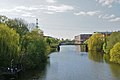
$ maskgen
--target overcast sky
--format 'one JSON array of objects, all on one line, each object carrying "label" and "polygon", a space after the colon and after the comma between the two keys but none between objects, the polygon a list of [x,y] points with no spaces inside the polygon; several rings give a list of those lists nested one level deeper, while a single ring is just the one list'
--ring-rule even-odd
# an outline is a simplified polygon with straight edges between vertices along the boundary
[{"label": "overcast sky", "polygon": [[73,39],[74,37],[75,36],[80,34],[81,33],[92,33],[96,31],[115,31],[120,30],[120,0],[0,0],[0,15],[4,15],[10,18],[22,18],[26,20],[27,22],[31,23],[35,23],[35,19],[38,18],[39,20],[39,25],[42,30],[43,30],[45,35],[49,35],[58,38],[66,38]]}]

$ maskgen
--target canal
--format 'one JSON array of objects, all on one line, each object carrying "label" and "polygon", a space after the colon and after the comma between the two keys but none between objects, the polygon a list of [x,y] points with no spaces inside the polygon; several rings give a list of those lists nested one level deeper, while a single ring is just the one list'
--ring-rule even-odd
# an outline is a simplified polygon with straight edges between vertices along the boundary
[{"label": "canal", "polygon": [[[49,55],[50,57],[50,58],[47,65],[46,66],[45,70],[40,74],[37,76],[39,76],[37,80],[120,80],[120,65],[111,63],[107,63],[103,60],[103,56],[102,54],[98,55],[91,55],[86,52],[81,52],[80,48],[77,46],[72,46],[68,45],[70,46],[63,46],[59,47],[61,48],[60,52],[55,52]],[[34,80],[33,77],[32,79],[28,79],[30,80]]]}]

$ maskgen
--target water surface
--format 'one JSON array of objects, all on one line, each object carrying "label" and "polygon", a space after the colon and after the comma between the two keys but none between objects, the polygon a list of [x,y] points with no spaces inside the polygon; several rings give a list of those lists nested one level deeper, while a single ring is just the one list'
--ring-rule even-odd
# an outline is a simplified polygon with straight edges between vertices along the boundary
[{"label": "water surface", "polygon": [[[45,70],[41,73],[37,75],[38,79],[39,80],[120,80],[120,65],[111,63],[106,63],[103,59],[103,55],[101,54],[95,55],[97,54],[92,54],[85,52],[81,52],[79,46],[78,47],[76,46],[72,46],[68,45],[70,46],[63,46],[59,47],[61,48],[60,52],[55,52],[49,55],[50,57],[48,64],[46,66]],[[29,80],[33,80],[33,76],[31,79],[27,79]]]}]

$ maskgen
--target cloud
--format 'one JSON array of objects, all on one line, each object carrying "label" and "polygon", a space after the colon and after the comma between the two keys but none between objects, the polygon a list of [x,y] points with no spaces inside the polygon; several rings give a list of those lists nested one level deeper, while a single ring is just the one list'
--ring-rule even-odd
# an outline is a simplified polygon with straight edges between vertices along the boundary
[{"label": "cloud", "polygon": [[65,5],[61,4],[63,5],[34,5],[30,7],[26,6],[18,6],[14,8],[8,9],[9,8],[5,9],[0,9],[0,13],[3,14],[13,14],[11,13],[17,14],[23,17],[36,17],[33,15],[38,15],[43,13],[50,14],[61,13],[74,10],[74,7],[73,7],[69,5]]},{"label": "cloud", "polygon": [[120,22],[120,17],[116,17],[116,15],[112,14],[105,14],[100,11],[85,11],[87,12],[83,11],[81,11],[77,13],[74,13],[74,15],[81,16],[96,16],[100,19],[107,20],[109,22]]},{"label": "cloud", "polygon": [[50,14],[54,14],[54,12],[50,12],[48,11],[43,13]]},{"label": "cloud", "polygon": [[58,6],[47,6],[47,10],[49,11],[58,12],[63,12],[70,11],[74,9],[72,6],[66,5],[62,5]]},{"label": "cloud", "polygon": [[29,11],[34,10],[38,10],[38,8],[34,7],[27,7],[23,6],[19,6],[14,9],[16,10],[31,10]]},{"label": "cloud", "polygon": [[11,12],[11,10],[5,9],[0,9],[1,14],[3,12]]},{"label": "cloud", "polygon": [[90,16],[94,16],[99,14],[101,12],[99,11],[92,11],[84,12],[86,11],[81,11],[77,13],[73,13],[76,15],[87,16],[87,15]]},{"label": "cloud", "polygon": [[110,19],[115,18],[115,15],[113,14],[111,15],[107,14],[103,15],[104,14],[100,15],[97,17],[104,19]]},{"label": "cloud", "polygon": [[86,15],[86,12],[81,11],[78,13],[73,13],[76,15],[84,15],[82,16]]},{"label": "cloud", "polygon": [[97,15],[101,12],[99,11],[91,11],[87,12],[87,15],[93,16],[96,15]]},{"label": "cloud", "polygon": [[35,17],[34,14],[33,14],[29,12],[33,12],[37,10],[38,10],[38,8],[32,7],[21,6],[17,6],[17,7],[9,9],[0,9],[0,13],[5,15],[9,15],[13,16],[18,15],[22,17]]},{"label": "cloud", "polygon": [[22,14],[21,16],[26,17],[36,17],[31,14],[33,13],[24,13],[26,14]]},{"label": "cloud", "polygon": [[120,22],[120,17],[116,17],[116,18],[108,20],[111,22]]},{"label": "cloud", "polygon": [[115,17],[117,16],[113,14],[109,15],[111,14],[100,14],[98,17],[98,18],[106,20],[109,22],[120,22],[120,17]]},{"label": "cloud", "polygon": [[0,12],[15,12],[13,11],[17,12],[21,12],[25,10],[28,11],[38,10],[38,8],[32,7],[19,6],[16,7],[12,9],[0,9]]},{"label": "cloud", "polygon": [[46,0],[47,3],[56,3],[56,0]]},{"label": "cloud", "polygon": [[[12,8],[2,8],[4,9],[0,8],[0,13],[2,14],[6,14],[10,15],[8,14],[12,15],[10,14],[14,13],[23,17],[36,17],[33,15],[37,15],[35,16],[42,14],[40,15],[45,14],[49,14],[62,13],[70,11],[73,11],[74,9],[74,7],[70,5],[62,4],[57,3],[57,0],[44,0],[44,2],[43,0],[44,4],[37,5],[25,6],[15,6]],[[12,16],[14,16],[13,14]],[[30,14],[31,13],[33,14]]]},{"label": "cloud", "polygon": [[120,0],[96,0],[96,1],[104,6],[108,6],[109,8],[112,7],[113,3],[120,3]]}]

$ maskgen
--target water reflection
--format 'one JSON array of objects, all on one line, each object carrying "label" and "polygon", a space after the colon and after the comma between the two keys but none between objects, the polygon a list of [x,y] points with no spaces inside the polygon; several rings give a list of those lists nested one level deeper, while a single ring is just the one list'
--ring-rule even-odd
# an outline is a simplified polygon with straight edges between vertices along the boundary
[{"label": "water reflection", "polygon": [[103,53],[98,52],[94,51],[89,51],[88,54],[88,58],[94,61],[99,62],[103,62],[104,61],[103,58]]},{"label": "water reflection", "polygon": [[81,52],[81,46],[80,45],[76,45],[76,50],[79,52]]},{"label": "water reflection", "polygon": [[45,77],[46,71],[46,66],[45,68],[46,64],[42,64],[40,68],[33,70],[26,71],[21,73],[19,76],[18,80],[38,80],[41,76],[43,78],[44,75]]},{"label": "water reflection", "polygon": [[120,65],[119,64],[111,63],[109,64],[111,71],[112,75],[120,79]]},{"label": "water reflection", "polygon": [[88,51],[86,47],[88,46],[86,45],[76,45],[76,47],[77,51],[82,52],[87,52]]},{"label": "water reflection", "polygon": [[[120,78],[113,75],[115,73],[113,72],[112,71],[110,67],[109,69],[109,64],[105,63],[105,62],[103,63],[104,59],[103,61],[103,54],[96,52],[91,52],[89,53],[85,52],[81,52],[81,50],[80,46],[61,46],[61,51],[56,53],[51,54],[50,57],[50,64],[48,65],[47,66],[46,72],[44,78],[39,78],[39,80],[119,80]],[[116,75],[119,76],[120,74]],[[120,71],[116,72],[119,73],[119,72]],[[94,61],[91,61],[92,60]]]},{"label": "water reflection", "polygon": [[[77,46],[77,49],[76,46],[61,46],[61,51],[50,54],[50,62],[48,62],[48,64],[44,66],[44,68],[40,70],[32,71],[30,71],[22,75],[22,78],[18,80],[21,80],[53,80],[120,80],[120,65],[118,65],[110,63],[109,64],[105,62],[103,64],[103,54],[101,53],[95,52],[93,51],[88,53],[86,52],[81,52],[81,50],[80,46]],[[42,72],[40,71],[42,70]]]},{"label": "water reflection", "polygon": [[[103,57],[103,53],[94,51],[90,51],[86,54],[88,54],[88,58],[94,61],[99,62],[103,62],[104,61]],[[76,45],[76,49],[78,52],[86,52],[85,45]],[[82,53],[81,53],[81,55],[85,55]]]}]

